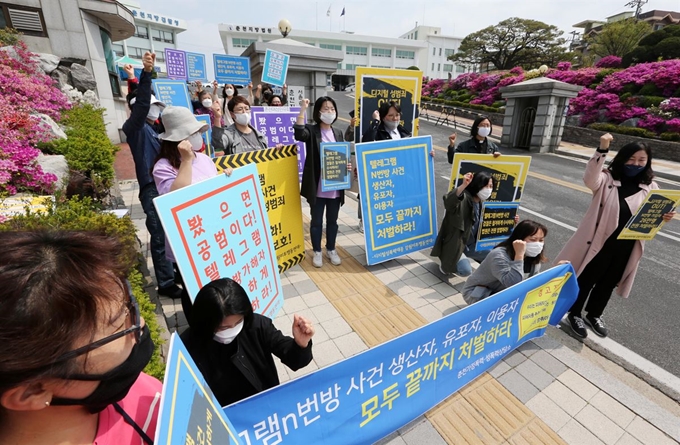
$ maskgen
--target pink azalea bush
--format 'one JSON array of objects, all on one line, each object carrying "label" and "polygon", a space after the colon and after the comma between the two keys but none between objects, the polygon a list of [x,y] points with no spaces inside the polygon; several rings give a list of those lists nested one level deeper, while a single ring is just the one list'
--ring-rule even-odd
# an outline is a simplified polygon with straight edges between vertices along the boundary
[{"label": "pink azalea bush", "polygon": [[0,51],[0,195],[12,195],[22,191],[28,191],[38,193],[49,193],[53,190],[57,178],[54,174],[45,173],[37,163],[37,158],[40,152],[35,146],[40,142],[46,142],[49,132],[42,128],[36,113],[43,113],[58,121],[60,117],[61,110],[70,108],[70,103],[64,94],[54,86],[54,80],[40,71],[34,55],[26,49],[25,44],[20,41],[14,46],[16,58],[6,51]]},{"label": "pink azalea bush", "polygon": [[595,65],[596,67],[601,68],[621,68],[622,58],[614,55],[610,55],[600,59]]}]

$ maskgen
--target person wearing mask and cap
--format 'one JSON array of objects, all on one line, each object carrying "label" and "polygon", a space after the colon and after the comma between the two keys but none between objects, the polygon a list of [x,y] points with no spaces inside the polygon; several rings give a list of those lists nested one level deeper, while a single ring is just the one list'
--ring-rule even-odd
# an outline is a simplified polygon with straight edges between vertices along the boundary
[{"label": "person wearing mask and cap", "polygon": [[155,125],[165,105],[152,96],[152,74],[156,55],[146,51],[143,57],[144,66],[134,98],[130,100],[131,114],[122,127],[133,157],[136,175],[139,187],[139,199],[146,217],[146,226],[150,236],[150,250],[158,288],[158,294],[172,298],[180,298],[182,291],[175,283],[175,276],[172,263],[167,260],[165,248],[166,244],[165,235],[152,200],[159,195],[151,173],[154,160],[159,153],[160,145]]},{"label": "person wearing mask and cap", "polygon": [[474,121],[470,131],[471,138],[455,147],[456,136],[455,132],[449,136],[449,144],[447,152],[448,162],[452,165],[455,152],[456,153],[491,154],[498,158],[501,154],[497,145],[487,137],[492,133],[492,125],[489,119],[484,116],[480,116]]},{"label": "person wearing mask and cap", "polygon": [[[162,140],[160,150],[153,166],[153,177],[160,196],[201,181],[212,178],[218,174],[215,164],[210,157],[201,152],[203,145],[202,133],[208,131],[208,125],[198,121],[188,108],[168,106],[164,111],[162,119],[166,131],[158,136]],[[182,307],[188,320],[190,316],[191,302],[188,293],[184,290],[181,295]],[[166,256],[173,265],[177,274],[181,277],[174,255],[166,239]],[[229,176],[232,170],[228,168],[225,172]]]}]

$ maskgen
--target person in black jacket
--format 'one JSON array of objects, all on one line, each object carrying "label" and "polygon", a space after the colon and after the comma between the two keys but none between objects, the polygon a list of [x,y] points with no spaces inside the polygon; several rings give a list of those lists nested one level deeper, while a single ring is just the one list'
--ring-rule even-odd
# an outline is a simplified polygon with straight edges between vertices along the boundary
[{"label": "person in black jacket", "polygon": [[312,338],[315,332],[311,322],[295,313],[292,330],[293,338],[283,335],[273,324],[271,319],[262,315],[253,313],[251,302],[241,285],[229,278],[221,278],[205,285],[196,296],[191,314],[190,327],[180,337],[220,404],[226,406],[278,385],[280,382],[272,355],[276,355],[286,366],[295,371],[308,365],[312,359]]},{"label": "person in black jacket", "polygon": [[452,164],[455,153],[492,154],[496,157],[500,156],[499,147],[493,142],[487,138],[491,133],[492,129],[492,125],[489,119],[484,116],[479,116],[473,123],[470,133],[471,138],[455,147],[456,132],[449,136],[450,143],[447,150],[448,162]]}]

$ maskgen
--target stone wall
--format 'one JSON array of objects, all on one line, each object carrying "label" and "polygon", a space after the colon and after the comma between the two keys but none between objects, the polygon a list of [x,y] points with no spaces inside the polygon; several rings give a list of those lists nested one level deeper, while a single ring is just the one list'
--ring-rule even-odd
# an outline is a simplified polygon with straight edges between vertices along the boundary
[{"label": "stone wall", "polygon": [[[614,133],[614,142],[612,145],[612,149],[616,150],[617,148],[632,142],[642,142],[647,144],[652,148],[653,152],[654,158],[680,162],[680,143],[650,139]],[[582,127],[566,126],[565,125],[562,138],[563,142],[569,142],[585,146],[594,148],[599,146],[599,139],[605,132]]]},{"label": "stone wall", "polygon": [[[467,109],[454,106],[455,112],[457,117],[473,120],[480,116],[485,116],[491,121],[492,125],[498,126],[502,126],[504,114],[502,113],[492,113],[486,112],[479,110]],[[450,107],[442,104],[428,103],[429,110],[434,111],[441,112],[444,107]]]}]

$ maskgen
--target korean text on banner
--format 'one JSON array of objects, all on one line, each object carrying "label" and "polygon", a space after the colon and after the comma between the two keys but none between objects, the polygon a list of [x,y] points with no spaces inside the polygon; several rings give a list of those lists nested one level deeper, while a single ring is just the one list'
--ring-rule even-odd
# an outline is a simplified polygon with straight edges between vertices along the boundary
[{"label": "korean text on banner", "polygon": [[213,54],[214,70],[216,80],[221,83],[226,83],[241,86],[248,85],[251,81],[250,61],[248,57],[232,56],[216,54]]},{"label": "korean text on banner", "polygon": [[437,220],[435,198],[434,160],[429,154],[432,146],[431,136],[409,138],[356,144],[356,153],[363,219],[367,261],[368,265],[372,265],[405,255],[411,252],[433,247],[437,233]]},{"label": "korean text on banner", "polygon": [[490,173],[496,180],[496,185],[488,201],[493,202],[505,202],[520,201],[525,185],[531,161],[531,156],[509,156],[503,155],[497,158],[490,154],[477,154],[455,153],[453,161],[449,191],[461,184],[463,176],[468,172],[477,173],[483,171]]},{"label": "korean text on banner", "polygon": [[478,239],[475,246],[475,251],[491,250],[499,243],[509,238],[515,226],[515,220],[519,207],[519,203],[515,202],[492,203],[488,202],[484,202],[482,208],[480,226],[478,232]]},{"label": "korean text on banner", "polygon": [[294,137],[294,130],[293,126],[295,123],[300,111],[300,107],[271,107],[251,106],[251,124],[267,138],[270,147],[280,143],[285,145],[292,144],[296,144],[298,148],[297,153],[299,181],[302,182],[302,176],[306,155],[306,151],[304,142],[296,141]]},{"label": "korean text on banner", "polygon": [[290,56],[280,52],[268,49],[266,51],[261,81],[267,83],[282,87],[286,82],[287,73]]},{"label": "korean text on banner", "polygon": [[191,444],[198,444],[205,443],[206,436],[211,437],[211,443],[220,444],[243,444],[236,434],[236,430],[224,413],[194,362],[177,334],[173,333],[170,341],[169,354],[164,380],[157,428],[154,443],[158,445]]},{"label": "korean text on banner", "polygon": [[475,379],[524,342],[543,335],[548,324],[556,325],[577,298],[578,288],[571,265],[563,265],[548,270],[501,292],[427,325],[340,362],[226,407],[225,412],[245,442],[254,445],[271,444],[274,437],[282,445],[305,443],[331,445],[348,443],[349,436],[352,444],[372,444],[421,415]]},{"label": "korean text on banner", "polygon": [[350,143],[346,142],[322,142],[320,146],[321,182],[321,188],[322,192],[341,190],[345,190],[351,188],[351,176],[347,167],[350,159]]},{"label": "korean text on banner", "polygon": [[418,132],[417,120],[420,103],[423,72],[419,71],[396,69],[357,67],[356,74],[355,115],[359,117],[359,140],[369,127],[373,112],[379,109],[380,105],[393,101],[401,107],[401,123],[406,130],[417,136]]},{"label": "korean text on banner", "polygon": [[167,73],[169,79],[180,80],[187,80],[187,66],[186,53],[181,50],[177,50],[166,48],[165,53]]},{"label": "korean text on banner", "polygon": [[153,79],[152,81],[156,98],[162,102],[167,106],[181,106],[189,109],[193,112],[193,108],[187,86],[185,81],[175,80]]},{"label": "korean text on banner", "polygon": [[204,54],[188,52],[187,51],[186,56],[187,74],[188,80],[193,81],[198,80],[203,81],[207,81],[207,75],[206,58]]},{"label": "korean text on banner", "polygon": [[214,158],[215,154],[213,148],[211,144],[212,131],[212,127],[210,115],[197,115],[195,116],[198,121],[204,123],[208,125],[208,130],[201,134],[205,147],[206,153],[209,157]]},{"label": "korean text on banner", "polygon": [[154,203],[192,301],[204,285],[219,278],[228,277],[241,284],[249,296],[255,312],[274,318],[283,305],[282,288],[270,231],[270,226],[261,190],[257,169],[253,164],[235,170],[230,177],[220,174],[215,177],[180,189],[154,199]]},{"label": "korean text on banner", "polygon": [[20,197],[16,196],[3,198],[0,198],[0,222],[15,216],[22,215],[29,211],[32,213],[46,213],[55,201],[54,195],[46,195],[44,196],[30,196]]},{"label": "korean text on banner", "polygon": [[299,187],[296,177],[296,145],[291,145],[278,149],[259,150],[219,157],[214,160],[219,172],[229,167],[236,168],[253,163],[257,168],[264,203],[268,216],[279,272],[279,274],[300,263],[305,258],[304,239],[304,234],[302,226],[302,214]]},{"label": "korean text on banner", "polygon": [[677,208],[680,201],[680,190],[654,190],[649,193],[646,199],[635,214],[627,223],[625,227],[619,235],[617,239],[626,240],[652,240],[661,229],[664,223],[662,216],[672,211]]}]

